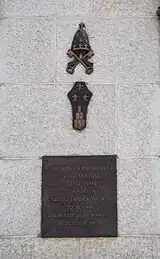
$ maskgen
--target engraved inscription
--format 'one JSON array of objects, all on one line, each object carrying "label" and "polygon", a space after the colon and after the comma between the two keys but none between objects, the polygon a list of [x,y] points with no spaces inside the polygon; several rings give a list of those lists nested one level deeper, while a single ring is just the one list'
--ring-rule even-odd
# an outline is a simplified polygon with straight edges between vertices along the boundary
[{"label": "engraved inscription", "polygon": [[91,156],[85,157],[43,157],[42,184],[42,216],[41,233],[42,237],[65,237],[106,236],[117,236],[117,197],[116,174],[116,156]]}]

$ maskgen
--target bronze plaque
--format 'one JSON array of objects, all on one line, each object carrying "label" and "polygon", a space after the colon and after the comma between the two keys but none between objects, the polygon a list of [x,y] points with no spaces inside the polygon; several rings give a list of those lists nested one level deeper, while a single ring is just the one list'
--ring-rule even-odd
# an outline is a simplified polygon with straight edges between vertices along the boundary
[{"label": "bronze plaque", "polygon": [[43,157],[42,172],[42,204],[41,227],[41,235],[43,238],[56,237],[117,237],[117,193],[116,156],[110,156],[63,156],[59,157],[57,156]]}]

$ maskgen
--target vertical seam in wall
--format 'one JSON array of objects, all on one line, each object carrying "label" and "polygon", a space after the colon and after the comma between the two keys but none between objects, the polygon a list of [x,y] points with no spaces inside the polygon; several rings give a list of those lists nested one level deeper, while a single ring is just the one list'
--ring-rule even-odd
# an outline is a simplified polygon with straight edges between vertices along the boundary
[{"label": "vertical seam in wall", "polygon": [[[156,191],[155,178],[155,173],[157,168],[154,169],[156,170],[151,170],[152,173],[152,191],[151,189],[152,193],[151,199],[152,205],[152,214],[153,230],[152,247],[152,258],[156,258],[154,257],[155,249],[154,242],[156,238],[157,234],[156,231],[157,227],[156,229],[157,224],[155,223],[157,223],[156,212],[157,208],[156,203],[157,196],[156,198],[156,193],[155,189]],[[153,158],[151,158],[151,169],[153,168],[153,163],[156,163],[156,168],[157,166],[157,160]]]},{"label": "vertical seam in wall", "polygon": [[151,238],[152,242],[152,259],[155,259],[154,252],[155,254],[154,243],[154,238],[157,238],[153,236],[152,240]]},{"label": "vertical seam in wall", "polygon": [[93,16],[93,0],[91,0],[91,13]]},{"label": "vertical seam in wall", "polygon": [[[1,44],[2,44],[1,47],[2,54],[2,58],[4,62],[4,63],[5,64],[1,65],[1,69],[2,81],[1,83],[5,85],[5,81],[6,77],[5,75],[6,67],[5,56],[6,52],[5,37],[4,38],[5,32],[5,21],[2,17],[0,20],[1,23],[2,21],[2,29]],[[3,48],[5,46],[4,50],[3,52]]]},{"label": "vertical seam in wall", "polygon": [[[152,229],[153,233],[152,244],[152,258],[154,258],[154,235],[156,234],[155,231],[156,233],[155,229],[156,231],[155,216],[155,206],[153,197],[154,191],[154,170],[151,170],[152,174],[152,186],[151,193],[152,191],[151,198],[152,214],[152,220],[153,224]],[[151,158],[151,169],[153,164],[154,159]]]},{"label": "vertical seam in wall", "polygon": [[79,250],[79,254],[78,259],[81,259],[81,245],[80,238],[78,238],[78,242]]},{"label": "vertical seam in wall", "polygon": [[[152,191],[151,197],[152,213],[152,219],[153,225],[152,227],[153,235],[156,234],[156,226],[155,222],[156,224],[155,209],[155,198],[152,198],[156,195],[154,195],[155,191],[154,184],[155,174],[154,176],[155,172],[156,171],[152,170],[152,168],[153,164],[156,160],[152,158],[151,157],[150,163],[151,161],[151,169],[152,175],[151,174],[152,180],[151,178],[152,182],[152,186],[151,193]],[[153,117],[154,115],[152,109],[152,98],[151,98],[150,97],[149,110],[150,125],[151,129],[151,138],[152,140],[152,135],[153,131],[152,126],[153,128]],[[154,84],[153,83],[151,84],[152,90],[152,96],[153,97],[154,88]],[[152,155],[152,143],[153,141],[151,140],[150,154]],[[153,248],[153,243],[152,245],[152,250]],[[152,253],[153,255],[153,250]]]},{"label": "vertical seam in wall", "polygon": [[56,16],[54,20],[55,22],[55,76],[54,83],[56,83],[57,79],[56,81],[57,75],[57,18]]},{"label": "vertical seam in wall", "polygon": [[118,143],[119,131],[119,85],[117,84],[115,89],[116,93],[116,125],[115,140],[115,153],[118,157],[119,154],[118,153],[119,141]]},{"label": "vertical seam in wall", "polygon": [[[159,78],[157,78],[159,82],[160,78],[159,76],[160,66],[160,53],[159,48],[157,52],[158,56],[158,64],[159,62],[158,67],[158,73],[157,77]],[[160,22],[158,19],[158,40],[159,44],[158,44],[160,48]]]},{"label": "vertical seam in wall", "polygon": [[[153,231],[152,229],[153,233],[154,234],[156,228],[155,227],[155,223],[154,219],[155,221],[154,212],[154,202],[153,198],[154,186],[154,170],[151,170],[152,174],[152,191],[151,189],[152,193],[151,197],[152,211],[152,217],[153,227],[152,225]],[[151,128],[151,148],[150,153],[152,156],[152,141],[153,143],[152,136],[152,128],[153,120],[152,122],[153,118],[152,103],[152,98],[150,98],[149,109],[150,126]],[[152,95],[153,97],[153,92],[154,84],[151,84],[152,89],[151,93],[152,91]],[[153,164],[153,162],[154,160],[151,157],[151,168]],[[153,243],[152,245],[152,250],[153,248]],[[152,253],[153,255],[153,250]]]}]

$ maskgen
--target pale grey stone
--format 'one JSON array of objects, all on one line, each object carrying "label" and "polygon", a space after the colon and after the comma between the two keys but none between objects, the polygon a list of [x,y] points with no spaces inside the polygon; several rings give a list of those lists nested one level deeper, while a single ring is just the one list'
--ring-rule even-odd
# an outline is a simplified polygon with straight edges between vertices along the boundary
[{"label": "pale grey stone", "polygon": [[153,242],[152,238],[142,237],[126,237],[122,238],[90,238],[76,239],[72,238],[66,239],[47,239],[49,240],[41,239],[20,238],[12,239],[0,239],[0,258],[3,259],[30,259],[28,258],[43,259],[81,259],[117,259],[121,258],[126,259],[151,259],[153,254],[153,247],[152,242]]},{"label": "pale grey stone", "polygon": [[159,156],[160,152],[160,117],[160,107],[159,103],[160,97],[160,84],[158,84],[153,86],[153,93],[151,97],[150,103],[151,119],[151,135],[150,135],[152,139],[151,140],[151,150],[152,150],[151,154],[158,156]]},{"label": "pale grey stone", "polygon": [[159,5],[159,1],[157,0],[142,0],[144,1],[138,0],[104,0],[93,0],[93,14],[99,16],[123,16],[121,15],[128,16],[136,16],[151,15],[155,16],[157,8]]},{"label": "pale grey stone", "polygon": [[4,239],[0,240],[0,258],[3,259],[28,259],[32,258],[37,259],[79,259],[79,241],[73,238],[66,239],[60,238],[62,239],[42,239],[44,240],[37,238],[38,239],[22,238],[18,238],[16,239]]},{"label": "pale grey stone", "polygon": [[91,13],[91,0],[86,0],[88,1],[82,0],[31,0],[11,0],[13,1],[7,0],[1,0],[1,16],[27,16],[36,15],[40,16],[49,15],[59,15],[57,16],[64,15],[86,15]]},{"label": "pale grey stone", "polygon": [[153,214],[152,191],[153,193],[153,173],[155,169],[151,159],[120,159],[118,162],[118,229],[120,235],[140,235],[153,234],[154,229]]},{"label": "pale grey stone", "polygon": [[158,236],[154,238],[153,243],[153,259],[159,259],[160,257],[160,235],[158,238]]},{"label": "pale grey stone", "polygon": [[0,45],[0,88],[1,86],[4,82],[5,78],[4,80],[4,61],[5,59],[4,54],[4,50],[3,52],[4,48],[4,43],[2,43],[2,34],[4,29],[3,28],[3,21],[2,23],[0,19],[0,32],[1,36]]},{"label": "pale grey stone", "polygon": [[57,82],[69,82],[83,80],[88,82],[115,83],[135,83],[144,82],[142,83],[154,82],[158,79],[159,73],[159,48],[158,23],[156,19],[143,18],[135,19],[126,18],[114,19],[99,19],[93,18],[85,20],[86,27],[89,37],[91,45],[95,55],[92,59],[94,63],[94,72],[89,76],[85,74],[84,68],[79,65],[76,69],[74,74],[71,75],[65,72],[67,63],[71,60],[66,54],[67,50],[71,47],[71,43],[74,35],[78,27],[79,22],[84,20],[79,18],[73,19],[69,18],[57,19]]},{"label": "pale grey stone", "polygon": [[29,240],[31,239],[19,238],[13,238],[9,239],[0,239],[0,258],[3,259],[28,259],[35,258],[34,255],[34,239]]},{"label": "pale grey stone", "polygon": [[87,122],[87,126],[85,130],[80,133],[72,129],[72,112],[70,103],[67,97],[67,94],[74,84],[63,84],[61,85],[7,85],[1,88],[0,103],[1,111],[2,111],[0,119],[1,143],[1,156],[17,157],[37,157],[45,155],[75,155],[114,154],[115,150],[116,114],[116,91],[114,85],[93,85],[89,84],[88,87],[92,92],[93,96],[88,108]]},{"label": "pale grey stone", "polygon": [[78,259],[80,258],[79,251],[79,239],[74,238],[70,238],[64,239],[66,238],[62,238],[58,239],[51,239],[41,240],[43,239],[36,240],[35,245],[35,257],[33,258],[50,259],[54,259],[52,258],[59,259]]},{"label": "pale grey stone", "polygon": [[80,249],[81,259],[134,259],[151,259],[153,254],[152,247],[152,240],[151,238],[139,237],[126,237],[122,238],[105,238],[85,239],[81,239],[80,242]]},{"label": "pale grey stone", "polygon": [[154,229],[154,233],[160,235],[160,158],[154,160],[153,169],[153,194],[154,210],[154,222],[155,224]]},{"label": "pale grey stone", "polygon": [[151,84],[138,85],[132,84],[124,84],[119,86],[118,103],[119,108],[118,111],[118,154],[121,156],[155,156],[159,155],[160,151],[160,132],[159,128],[160,122],[160,111],[159,107],[160,93],[160,89],[159,85]]},{"label": "pale grey stone", "polygon": [[5,235],[38,235],[40,232],[40,225],[41,187],[41,161],[35,160],[0,160],[0,236]]},{"label": "pale grey stone", "polygon": [[1,61],[2,73],[0,80],[0,82],[15,82],[23,83],[32,82],[53,82],[55,78],[55,63],[56,65],[55,56],[55,24],[54,20],[35,19],[31,20],[13,19],[2,19],[1,22],[2,27],[1,36],[0,47],[4,57]]}]

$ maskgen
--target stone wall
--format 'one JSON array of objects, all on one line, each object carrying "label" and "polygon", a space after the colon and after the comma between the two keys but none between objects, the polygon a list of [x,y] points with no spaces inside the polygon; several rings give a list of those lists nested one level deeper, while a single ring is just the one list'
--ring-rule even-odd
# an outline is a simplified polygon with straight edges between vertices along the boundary
[{"label": "stone wall", "polygon": [[[0,115],[0,259],[27,259],[31,258],[44,259],[48,258],[63,259],[118,259],[143,259],[160,258],[160,112],[159,57],[160,53],[159,38],[159,24],[155,15],[159,0],[24,0],[1,0],[0,9]],[[103,154],[118,154],[118,238],[40,239],[41,187],[41,156],[46,155],[100,155]],[[78,26],[79,22],[85,22],[91,45],[95,53],[94,60],[95,72],[89,76],[85,74],[83,67],[77,67],[75,75],[69,75],[65,71],[68,58],[66,54]],[[70,104],[66,96],[75,81],[86,80],[89,89],[94,93],[89,106],[87,129],[79,134],[72,129]]]}]

